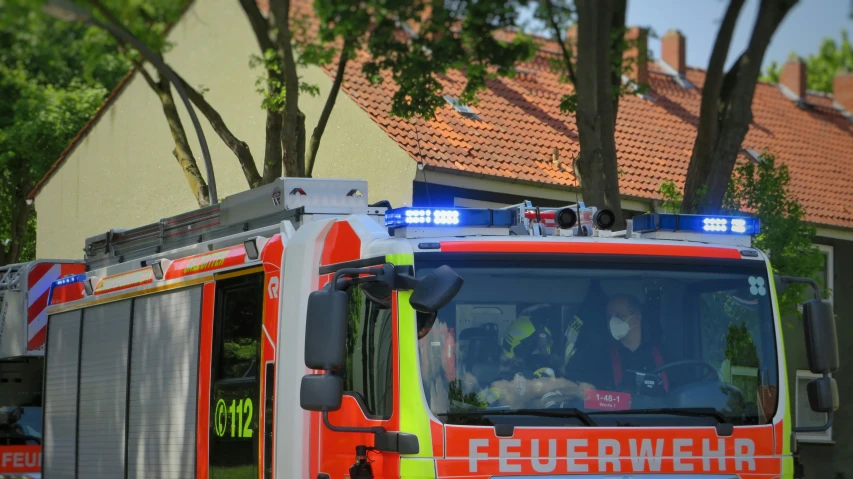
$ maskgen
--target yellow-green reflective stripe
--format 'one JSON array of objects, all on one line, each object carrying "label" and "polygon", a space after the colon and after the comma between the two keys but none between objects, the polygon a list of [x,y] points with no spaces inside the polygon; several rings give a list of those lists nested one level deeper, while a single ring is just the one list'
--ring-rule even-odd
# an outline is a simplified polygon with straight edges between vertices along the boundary
[{"label": "yellow-green reflective stripe", "polygon": [[405,457],[401,459],[400,470],[400,475],[401,479],[436,479],[435,464],[432,459],[417,459]]},{"label": "yellow-green reflective stripe", "polygon": [[[792,422],[791,411],[792,404],[789,392],[787,364],[787,350],[784,337],[783,328],[783,320],[777,294],[776,285],[773,271],[770,262],[765,260],[767,269],[771,292],[776,312],[776,329],[779,335],[781,349],[778,354],[781,360],[779,376],[785,375],[785,388],[777,388],[777,394],[781,395],[784,394],[786,407],[785,407],[783,419],[783,433],[781,438],[775,438],[782,441],[782,452],[783,456],[792,456],[791,445]],[[783,477],[793,477],[793,465],[791,461],[783,460]]]},{"label": "yellow-green reflective stripe", "polygon": [[[400,431],[416,435],[419,440],[419,454],[406,456],[401,461],[401,468],[406,462],[406,457],[432,457],[432,447],[430,423],[422,396],[421,390],[417,343],[415,339],[417,337],[415,312],[409,302],[411,291],[399,291],[398,296],[398,304],[399,370],[398,374],[400,387]],[[409,253],[386,255],[386,260],[395,265],[413,265],[413,254]],[[415,477],[434,477],[434,462],[430,460],[416,460],[416,464],[424,463],[428,465],[425,470],[423,465],[414,465],[406,467],[419,468],[415,471],[432,471],[427,475],[417,472]]]}]

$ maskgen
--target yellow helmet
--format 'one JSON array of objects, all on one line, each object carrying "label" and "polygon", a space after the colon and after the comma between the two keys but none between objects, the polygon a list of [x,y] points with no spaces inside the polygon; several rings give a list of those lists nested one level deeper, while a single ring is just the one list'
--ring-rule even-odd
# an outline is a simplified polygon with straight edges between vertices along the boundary
[{"label": "yellow helmet", "polygon": [[510,326],[503,339],[502,346],[502,353],[504,358],[511,359],[515,358],[520,354],[524,356],[538,354],[544,349],[544,354],[550,354],[550,350],[552,343],[551,331],[543,324],[537,328],[530,316],[521,316],[514,322]]}]

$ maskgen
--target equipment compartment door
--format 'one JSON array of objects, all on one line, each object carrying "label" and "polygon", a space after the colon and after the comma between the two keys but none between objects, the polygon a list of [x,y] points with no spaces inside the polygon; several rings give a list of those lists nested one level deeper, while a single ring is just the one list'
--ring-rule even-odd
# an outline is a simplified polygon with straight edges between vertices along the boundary
[{"label": "equipment compartment door", "polygon": [[261,436],[258,432],[259,408],[262,404],[259,387],[263,286],[263,274],[259,272],[217,280],[213,343],[209,469],[211,479],[220,477],[232,479],[257,479]]}]

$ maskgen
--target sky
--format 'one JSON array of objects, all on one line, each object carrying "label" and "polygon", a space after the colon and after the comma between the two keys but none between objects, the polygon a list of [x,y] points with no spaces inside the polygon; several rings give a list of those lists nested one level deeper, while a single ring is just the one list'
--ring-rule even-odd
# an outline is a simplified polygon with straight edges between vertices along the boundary
[{"label": "sky", "polygon": [[[705,69],[708,63],[719,26],[729,2],[725,0],[628,0],[626,25],[649,27],[659,37],[672,28],[680,30],[686,39],[686,61],[688,66]],[[853,9],[853,0],[801,0],[791,9],[773,36],[763,61],[762,71],[774,60],[780,65],[785,62],[790,52],[794,51],[803,58],[818,51],[823,38],[830,37],[840,40],[843,27],[853,36],[853,20],[849,17]],[[756,18],[760,0],[746,0],[740,14],[727,58],[727,69],[747,46]],[[649,38],[649,49],[657,59],[660,55],[660,42],[659,38]]]}]

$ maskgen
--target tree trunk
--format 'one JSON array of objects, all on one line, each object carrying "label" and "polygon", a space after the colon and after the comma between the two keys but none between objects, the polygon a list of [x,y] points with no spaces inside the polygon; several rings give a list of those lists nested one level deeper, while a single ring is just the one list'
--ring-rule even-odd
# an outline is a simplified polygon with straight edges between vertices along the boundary
[{"label": "tree trunk", "polygon": [[270,11],[273,16],[278,33],[277,37],[278,47],[283,64],[285,91],[284,123],[281,137],[284,151],[284,162],[285,176],[304,176],[305,168],[305,152],[298,149],[299,139],[299,117],[300,111],[298,106],[299,88],[295,59],[292,46],[289,19],[290,0],[270,0]]},{"label": "tree trunk", "polygon": [[714,146],[710,169],[707,179],[707,194],[700,204],[700,212],[716,214],[720,209],[743,141],[752,121],[752,103],[757,82],[761,72],[761,63],[773,34],[797,0],[762,0],[749,46],[726,76],[723,83],[719,113],[718,135]]},{"label": "tree trunk", "polygon": [[615,215],[613,231],[625,230],[626,225],[621,205],[621,195],[619,187],[618,164],[615,137],[619,91],[622,81],[621,67],[616,69],[613,65],[622,65],[622,48],[617,48],[615,53],[612,46],[615,42],[620,46],[624,40],[626,0],[614,0],[612,5],[603,4],[602,8],[609,7],[608,11],[602,9],[598,21],[600,30],[598,34],[599,49],[597,56],[599,63],[597,67],[600,85],[609,85],[609,87],[600,88],[598,94],[599,110],[601,118],[601,128],[600,132],[603,157],[602,171],[604,176],[604,186],[605,204]]},{"label": "tree trunk", "polygon": [[724,67],[736,22],[745,0],[731,0],[718,33],[710,59],[702,92],[699,122],[697,128],[697,133],[687,173],[681,210],[682,213],[692,213],[698,202],[699,191],[707,180],[710,173],[714,146],[716,141],[718,122],[718,107],[724,73]]},{"label": "tree trunk", "polygon": [[[612,62],[611,81],[612,92],[618,92],[622,84],[622,73],[623,75],[622,63],[625,27],[627,7],[627,0],[614,0],[614,6],[611,17],[611,35],[610,42],[611,46],[610,53]],[[612,101],[612,107],[614,122],[618,117],[618,107],[620,95],[614,93]],[[639,61],[644,59],[638,58]]]},{"label": "tree trunk", "polygon": [[297,155],[297,177],[307,177],[305,157],[306,145],[306,116],[301,110],[297,112],[297,143],[296,147]]},{"label": "tree trunk", "polygon": [[618,183],[618,169],[615,144],[615,120],[613,108],[612,70],[611,65],[611,27],[613,20],[613,0],[578,0],[576,4],[578,13],[578,62],[576,71],[578,106],[576,114],[580,144],[580,153],[575,166],[585,205],[612,209],[616,219],[614,230],[624,229],[625,225]]},{"label": "tree trunk", "polygon": [[601,10],[605,10],[607,1],[589,0],[577,0],[576,5],[578,13],[578,39],[576,76],[577,104],[576,119],[580,145],[580,152],[574,166],[583,198],[585,204],[603,207],[605,204],[603,165],[603,148],[600,135],[602,119],[599,112],[598,91],[602,86],[598,81],[596,64],[598,60],[598,43],[599,18]]},{"label": "tree trunk", "polygon": [[282,175],[282,143],[283,113],[268,109],[266,121],[266,137],[264,163],[263,184],[267,184],[271,182]]},{"label": "tree trunk", "polygon": [[161,78],[155,91],[160,99],[175,145],[173,153],[183,171],[188,184],[193,195],[200,207],[208,206],[210,202],[208,192],[208,187],[200,172],[188,142],[185,130],[177,110],[171,90],[171,85],[165,78]]},{"label": "tree trunk", "polygon": [[327,97],[326,102],[311,137],[306,156],[306,176],[311,178],[317,154],[322,136],[335,104],[344,76],[345,70],[350,54],[350,42],[346,41],[341,51],[337,69],[331,89]]},{"label": "tree trunk", "polygon": [[[283,121],[282,111],[277,110],[268,110],[266,122],[265,150],[263,174],[259,182],[266,185],[282,175],[283,151],[282,135]],[[270,36],[269,23],[260,11],[255,0],[240,0],[241,5],[247,15],[259,45],[262,58],[268,51],[278,51]],[[267,86],[270,95],[279,95],[278,85],[285,85],[285,79],[281,69],[268,69],[267,74],[269,80],[277,80],[277,85],[271,82]]]}]

